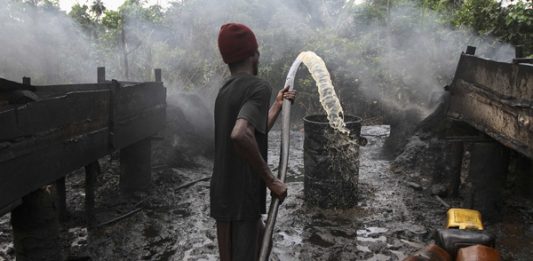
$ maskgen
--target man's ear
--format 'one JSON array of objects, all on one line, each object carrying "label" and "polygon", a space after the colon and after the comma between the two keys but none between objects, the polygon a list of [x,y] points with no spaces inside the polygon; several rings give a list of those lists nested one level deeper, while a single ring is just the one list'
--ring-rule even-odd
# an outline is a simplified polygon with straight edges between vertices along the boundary
[{"label": "man's ear", "polygon": [[258,62],[260,57],[260,54],[257,50],[254,55],[252,57],[253,61],[252,59],[253,62]]}]

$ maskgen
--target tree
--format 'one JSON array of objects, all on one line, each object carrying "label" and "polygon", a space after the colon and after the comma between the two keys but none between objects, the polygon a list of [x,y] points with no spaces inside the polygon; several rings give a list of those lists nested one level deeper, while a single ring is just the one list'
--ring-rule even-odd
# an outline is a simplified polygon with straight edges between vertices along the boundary
[{"label": "tree", "polygon": [[78,24],[80,24],[85,31],[92,34],[92,30],[94,29],[94,22],[89,13],[88,10],[89,9],[87,5],[80,5],[79,3],[75,3],[77,4],[73,5],[71,11],[69,12],[69,16],[73,18]]},{"label": "tree", "polygon": [[104,13],[106,10],[106,8],[103,3],[102,0],[94,0],[90,8],[90,11],[95,15],[97,20],[100,20],[100,18]]}]

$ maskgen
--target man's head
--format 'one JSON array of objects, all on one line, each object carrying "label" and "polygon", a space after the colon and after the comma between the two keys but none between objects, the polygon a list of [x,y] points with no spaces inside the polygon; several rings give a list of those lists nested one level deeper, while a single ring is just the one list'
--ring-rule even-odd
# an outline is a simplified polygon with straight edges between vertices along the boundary
[{"label": "man's head", "polygon": [[230,66],[230,70],[233,67],[247,65],[252,65],[253,67],[254,74],[257,74],[257,69],[259,57],[258,46],[255,36],[251,29],[242,24],[234,23],[223,24],[220,30],[218,38],[218,44],[220,52],[224,62]]}]

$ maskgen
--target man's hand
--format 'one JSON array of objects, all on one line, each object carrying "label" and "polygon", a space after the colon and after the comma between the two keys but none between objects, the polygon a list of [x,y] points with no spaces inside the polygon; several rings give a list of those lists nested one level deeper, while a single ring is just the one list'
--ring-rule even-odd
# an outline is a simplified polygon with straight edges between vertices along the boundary
[{"label": "man's hand", "polygon": [[272,196],[277,198],[280,200],[280,204],[286,198],[287,194],[287,186],[280,180],[276,178],[273,178],[272,181],[267,184],[267,186],[271,191]]},{"label": "man's hand", "polygon": [[268,116],[268,129],[269,131],[272,127],[282,109],[283,101],[285,99],[289,100],[292,104],[294,102],[296,95],[296,91],[289,91],[290,86],[287,86],[281,90],[277,93],[276,98],[269,111]]},{"label": "man's hand", "polygon": [[283,99],[287,99],[293,103],[296,97],[296,91],[292,90],[292,91],[289,90],[290,86],[286,86],[286,87],[280,90],[277,95],[276,98],[275,102],[279,104],[280,105],[282,105],[283,101]]}]

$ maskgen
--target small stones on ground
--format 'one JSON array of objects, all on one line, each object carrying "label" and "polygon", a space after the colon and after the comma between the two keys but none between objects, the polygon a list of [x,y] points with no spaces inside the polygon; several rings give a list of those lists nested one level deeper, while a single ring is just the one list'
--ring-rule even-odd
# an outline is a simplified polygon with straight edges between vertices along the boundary
[{"label": "small stones on ground", "polygon": [[376,241],[378,242],[371,242],[368,246],[369,250],[376,253],[381,252],[382,250],[387,248],[387,244],[386,243],[381,241]]},{"label": "small stones on ground", "polygon": [[423,188],[420,184],[413,182],[407,181],[404,183],[410,187],[418,191],[422,190]]},{"label": "small stones on ground", "polygon": [[447,189],[445,185],[441,184],[433,184],[431,188],[431,194],[433,195],[437,195],[441,197],[446,197],[447,195]]},{"label": "small stones on ground", "polygon": [[335,243],[333,238],[329,235],[323,234],[324,233],[315,232],[309,239],[309,241],[313,244],[323,247],[329,247],[334,245]]},{"label": "small stones on ground", "polygon": [[415,225],[411,225],[406,229],[410,232],[416,235],[422,235],[427,233],[427,231],[424,226],[413,224]]},{"label": "small stones on ground", "polygon": [[392,241],[389,246],[389,249],[394,250],[399,250],[403,245],[401,241],[398,239],[394,238],[390,241]]},{"label": "small stones on ground", "polygon": [[403,239],[399,239],[402,240],[400,241],[407,245],[411,247],[416,249],[420,249],[424,247],[425,245],[421,243],[414,242]]}]

